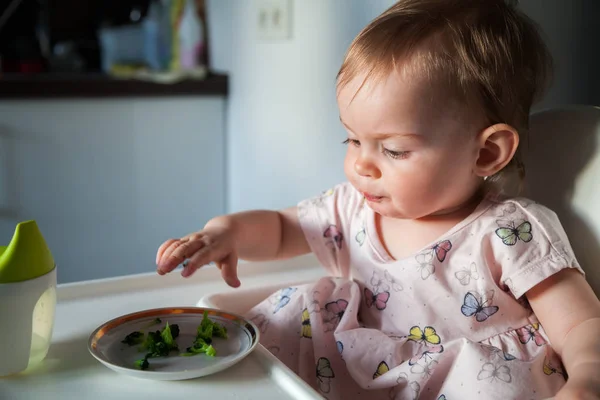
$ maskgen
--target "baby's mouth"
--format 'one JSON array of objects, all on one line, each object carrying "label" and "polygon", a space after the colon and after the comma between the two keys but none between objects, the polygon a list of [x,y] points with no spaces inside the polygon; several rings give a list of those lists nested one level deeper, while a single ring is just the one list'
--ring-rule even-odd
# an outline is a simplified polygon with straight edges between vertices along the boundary
[{"label": "baby's mouth", "polygon": [[381,196],[375,196],[368,193],[363,193],[364,198],[368,201],[371,202],[379,202],[384,198]]}]

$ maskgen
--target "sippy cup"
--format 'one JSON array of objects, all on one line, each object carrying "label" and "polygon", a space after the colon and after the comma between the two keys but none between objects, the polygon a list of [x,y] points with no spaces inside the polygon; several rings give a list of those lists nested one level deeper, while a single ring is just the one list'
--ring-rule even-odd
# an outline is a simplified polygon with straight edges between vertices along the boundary
[{"label": "sippy cup", "polygon": [[52,255],[35,221],[26,221],[18,224],[12,239],[8,246],[0,246],[0,377],[20,372],[41,361],[46,357],[51,341],[56,303],[56,269]]}]

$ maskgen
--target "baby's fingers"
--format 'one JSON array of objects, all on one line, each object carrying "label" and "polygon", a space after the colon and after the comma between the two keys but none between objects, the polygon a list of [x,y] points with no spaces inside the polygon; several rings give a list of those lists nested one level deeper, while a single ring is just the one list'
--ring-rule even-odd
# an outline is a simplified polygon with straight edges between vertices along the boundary
[{"label": "baby's fingers", "polygon": [[236,288],[240,286],[240,282],[237,273],[237,265],[238,259],[236,253],[232,251],[223,255],[219,254],[219,251],[213,247],[212,248],[207,246],[196,253],[186,263],[184,270],[182,272],[182,276],[187,277],[192,275],[196,270],[212,261],[216,261],[218,266],[221,270],[221,274],[226,283],[230,286]]},{"label": "baby's fingers", "polygon": [[162,244],[157,251],[156,258],[156,264],[158,265],[162,258],[165,252],[172,244],[177,242],[179,240],[177,239],[169,239]]},{"label": "baby's fingers", "polygon": [[157,269],[159,273],[168,273],[175,269],[180,264],[189,257],[204,247],[204,243],[201,237],[191,236],[193,237],[179,239],[172,242],[164,251],[158,263],[158,267]]},{"label": "baby's fingers", "polygon": [[236,254],[232,252],[226,258],[221,261],[219,266],[221,270],[222,277],[229,286],[236,288],[241,284],[237,275],[237,267],[238,259]]},{"label": "baby's fingers", "polygon": [[208,264],[213,261],[217,261],[222,257],[226,256],[226,252],[214,243],[207,237],[203,237],[203,246],[198,250],[194,254],[190,255],[184,266],[182,273],[182,277],[189,277],[198,269],[204,265]]},{"label": "baby's fingers", "polygon": [[223,277],[229,285],[235,287],[239,286],[239,282],[237,278],[236,270],[237,264],[237,256],[234,250],[229,246],[228,246],[226,241],[219,241],[212,243],[206,237],[205,246],[189,258],[182,273],[182,276],[187,277],[192,275],[199,268],[211,262],[216,262],[219,267],[223,270],[222,266],[226,266],[226,273],[223,273]]}]

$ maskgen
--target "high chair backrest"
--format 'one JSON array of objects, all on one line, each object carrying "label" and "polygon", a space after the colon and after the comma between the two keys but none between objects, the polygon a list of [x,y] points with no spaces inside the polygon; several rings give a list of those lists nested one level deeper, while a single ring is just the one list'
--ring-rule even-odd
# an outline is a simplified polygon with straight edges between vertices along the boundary
[{"label": "high chair backrest", "polygon": [[537,112],[531,115],[529,138],[521,142],[526,168],[525,195],[550,208],[557,213],[569,237],[570,242],[580,263],[585,271],[589,283],[600,298],[600,108],[591,106],[570,106]]}]

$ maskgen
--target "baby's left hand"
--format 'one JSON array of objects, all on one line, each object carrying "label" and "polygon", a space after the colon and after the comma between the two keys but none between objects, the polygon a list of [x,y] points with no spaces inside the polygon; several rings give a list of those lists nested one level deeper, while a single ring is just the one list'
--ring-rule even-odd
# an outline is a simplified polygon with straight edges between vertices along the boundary
[{"label": "baby's left hand", "polygon": [[600,400],[600,378],[596,372],[592,372],[586,379],[582,379],[579,377],[570,377],[565,385],[557,394],[555,398],[557,400]]}]

